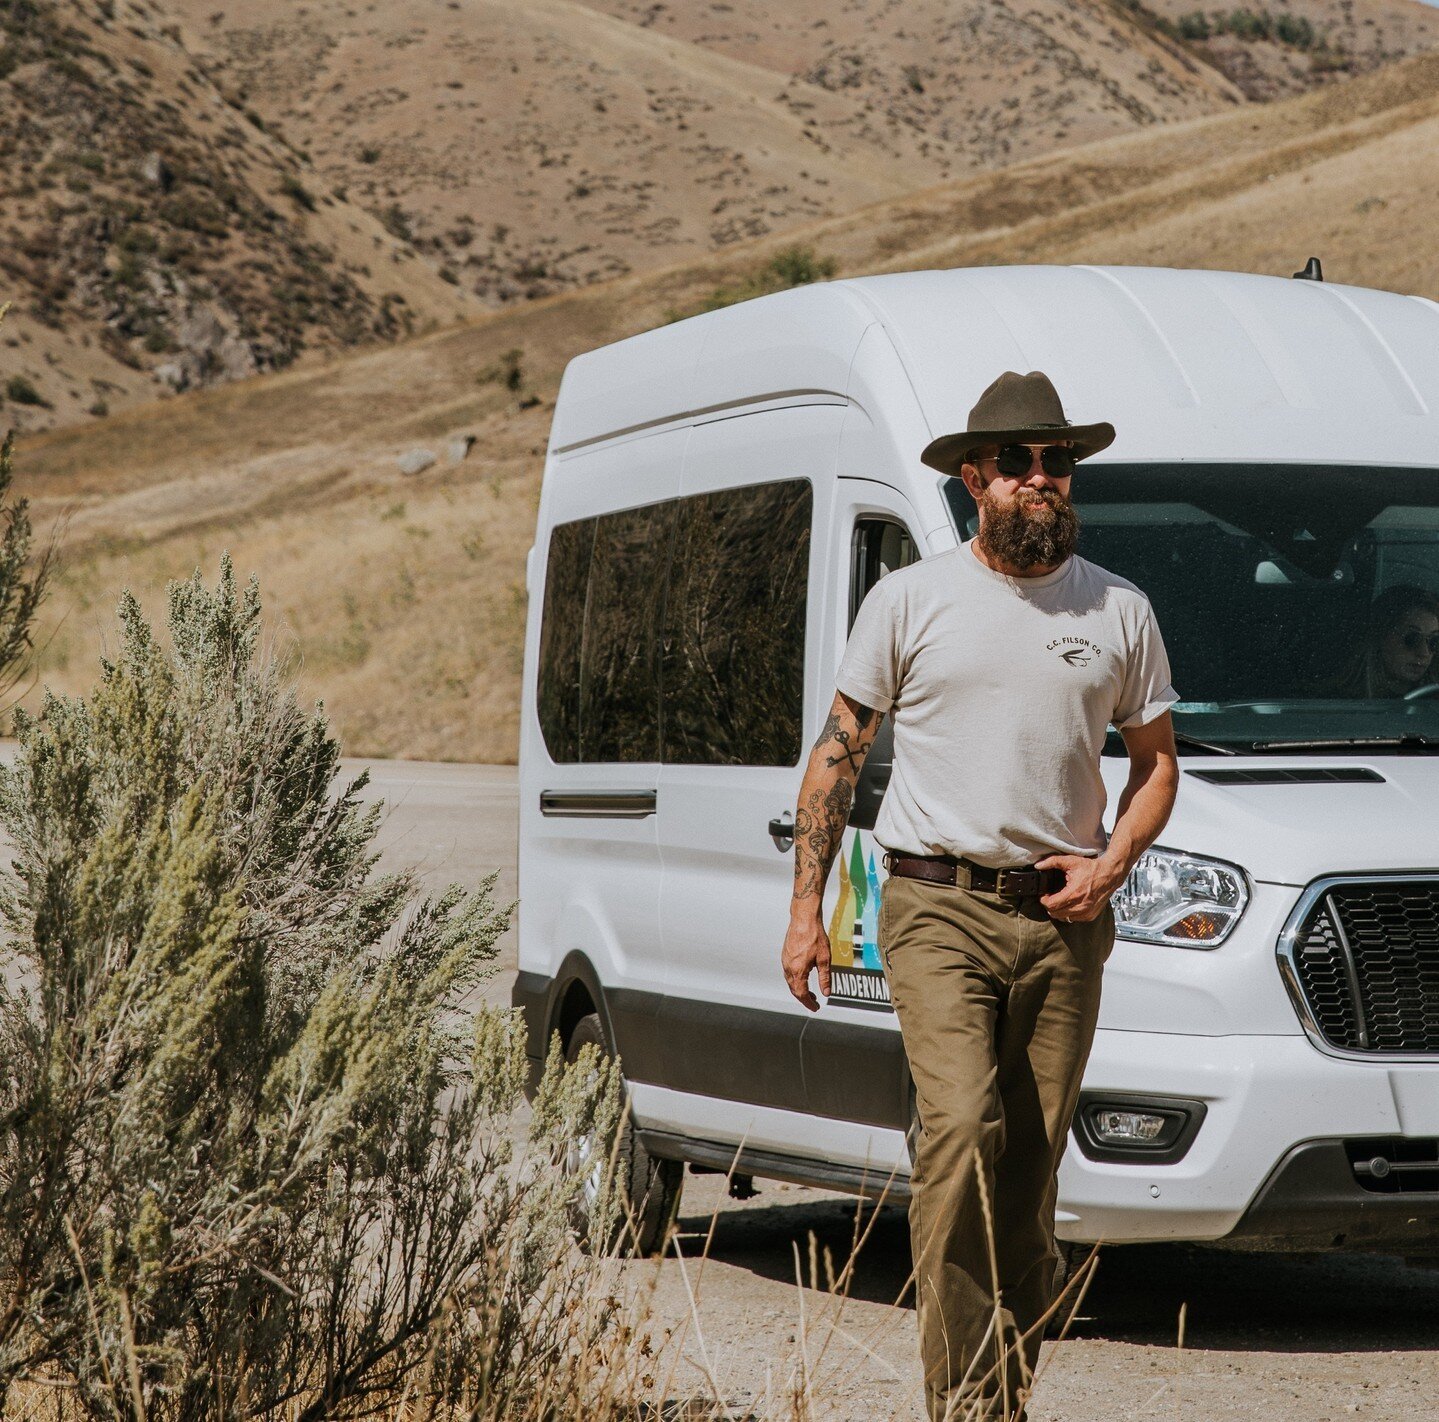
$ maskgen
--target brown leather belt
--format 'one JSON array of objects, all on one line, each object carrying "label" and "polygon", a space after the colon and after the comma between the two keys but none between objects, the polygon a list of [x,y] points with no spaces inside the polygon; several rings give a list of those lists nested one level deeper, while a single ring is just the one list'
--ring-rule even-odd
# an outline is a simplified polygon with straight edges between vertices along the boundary
[{"label": "brown leather belt", "polygon": [[1065,884],[1065,872],[1057,868],[1040,870],[1032,866],[996,869],[962,857],[947,856],[912,856],[886,851],[883,856],[884,867],[893,874],[998,894],[1002,897],[1015,899],[1058,892]]}]

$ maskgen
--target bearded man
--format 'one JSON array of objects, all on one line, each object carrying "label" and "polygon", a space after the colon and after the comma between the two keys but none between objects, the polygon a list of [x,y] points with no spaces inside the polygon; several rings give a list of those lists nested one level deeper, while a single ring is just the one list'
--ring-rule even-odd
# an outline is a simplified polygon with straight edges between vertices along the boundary
[{"label": "bearded man", "polygon": [[[961,479],[979,507],[979,530],[973,540],[882,577],[860,608],[836,677],[836,698],[807,765],[796,812],[794,897],[782,964],[792,992],[813,1011],[810,971],[829,992],[829,944],[822,916],[822,889],[847,821],[858,771],[885,712],[894,715],[894,762],[873,835],[887,852],[877,940],[915,1087],[910,1219],[926,1403],[932,1418],[1023,1417],[1060,1262],[1054,1232],[1057,1177],[1098,1015],[1102,968],[1115,942],[1111,897],[1169,818],[1177,784],[1169,661],[1148,599],[1137,587],[1076,554],[1079,523],[1070,498],[1076,463],[1113,442],[1111,424],[1071,425],[1047,376],[1005,372],[982,394],[964,431],[934,439],[920,455],[925,464]],[[1110,724],[1123,736],[1131,770],[1108,837],[1099,758]]]}]

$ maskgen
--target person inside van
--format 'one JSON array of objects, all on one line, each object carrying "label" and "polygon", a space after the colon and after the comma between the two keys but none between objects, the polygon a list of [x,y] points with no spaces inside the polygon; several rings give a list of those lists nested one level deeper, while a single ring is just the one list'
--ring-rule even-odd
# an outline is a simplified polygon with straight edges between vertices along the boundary
[{"label": "person inside van", "polygon": [[1373,600],[1368,611],[1364,638],[1342,673],[1324,686],[1325,693],[1338,697],[1371,698],[1399,697],[1435,680],[1439,666],[1439,596],[1412,584],[1393,585]]}]

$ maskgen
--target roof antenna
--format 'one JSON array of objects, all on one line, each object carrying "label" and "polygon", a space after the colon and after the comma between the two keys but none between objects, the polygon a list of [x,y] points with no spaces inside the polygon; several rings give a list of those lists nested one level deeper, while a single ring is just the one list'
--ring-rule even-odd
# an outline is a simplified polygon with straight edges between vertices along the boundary
[{"label": "roof antenna", "polygon": [[1308,260],[1303,270],[1293,273],[1293,279],[1306,280],[1321,282],[1324,280],[1320,258],[1312,255]]}]

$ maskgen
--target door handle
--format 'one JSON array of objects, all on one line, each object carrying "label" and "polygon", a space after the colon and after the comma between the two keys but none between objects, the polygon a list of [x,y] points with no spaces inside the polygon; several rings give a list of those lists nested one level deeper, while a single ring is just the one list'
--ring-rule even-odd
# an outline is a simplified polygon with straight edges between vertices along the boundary
[{"label": "door handle", "polygon": [[653,789],[585,789],[571,790],[542,790],[540,794],[541,815],[564,817],[626,818],[644,818],[656,813],[657,791]]},{"label": "door handle", "polygon": [[768,832],[780,852],[787,852],[792,848],[794,840],[794,827],[792,817],[788,811],[779,817],[771,819],[768,826]]}]

